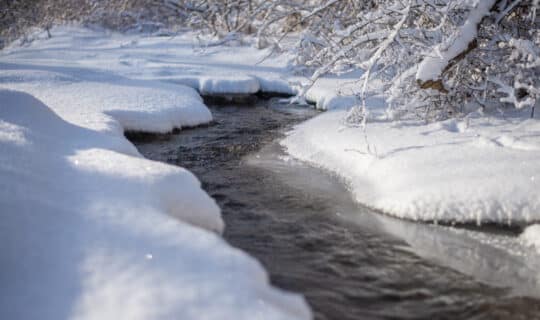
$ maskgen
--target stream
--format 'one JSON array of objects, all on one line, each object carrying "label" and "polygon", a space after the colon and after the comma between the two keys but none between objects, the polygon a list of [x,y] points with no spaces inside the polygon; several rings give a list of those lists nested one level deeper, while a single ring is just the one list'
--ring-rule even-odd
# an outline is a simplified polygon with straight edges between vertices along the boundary
[{"label": "stream", "polygon": [[303,294],[313,310],[316,319],[540,319],[540,280],[538,274],[540,263],[516,241],[516,236],[510,232],[486,232],[402,221],[372,211],[354,202],[344,183],[332,175],[288,157],[277,142],[293,125],[318,114],[313,109],[283,104],[277,98],[255,99],[246,104],[209,100],[205,101],[214,115],[214,123],[168,135],[126,134],[146,158],[186,167],[201,180],[203,187],[219,204],[226,224],[225,240],[255,257],[263,264],[275,286]]}]

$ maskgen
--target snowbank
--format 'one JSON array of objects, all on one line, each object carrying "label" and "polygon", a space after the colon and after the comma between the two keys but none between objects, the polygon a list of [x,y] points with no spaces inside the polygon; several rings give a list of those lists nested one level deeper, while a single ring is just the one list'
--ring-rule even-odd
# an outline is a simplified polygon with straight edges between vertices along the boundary
[{"label": "snowbank", "polygon": [[29,94],[13,91],[0,90],[0,208],[0,246],[2,271],[0,275],[0,318],[5,319],[244,319],[298,319],[311,317],[303,299],[270,288],[266,274],[258,263],[241,252],[228,246],[218,235],[198,227],[220,232],[223,228],[218,206],[202,190],[197,179],[186,170],[140,158],[132,145],[121,136],[82,127],[61,119],[52,110]]},{"label": "snowbank", "polygon": [[147,131],[164,133],[176,128],[199,125],[213,120],[211,114],[196,91],[188,87],[147,80],[133,80],[106,73],[96,74],[95,70],[89,69],[61,67],[39,66],[24,64],[0,64],[0,68],[5,69],[0,76],[0,87],[28,92],[42,101],[65,119],[90,129],[109,132],[116,135],[122,135],[125,130]]},{"label": "snowbank", "polygon": [[520,235],[520,239],[528,246],[532,247],[540,253],[540,224],[535,224],[526,228],[524,232]]},{"label": "snowbank", "polygon": [[291,155],[337,173],[348,182],[354,195],[359,202],[394,216],[411,220],[485,223],[490,222],[510,224],[540,221],[540,197],[538,197],[540,164],[537,160],[540,156],[540,120],[525,120],[519,117],[502,119],[476,115],[463,121],[451,120],[434,124],[378,122],[369,123],[367,127],[367,145],[362,128],[344,128],[341,124],[346,111],[335,110],[321,115],[295,128],[282,143]]},{"label": "snowbank", "polygon": [[[307,319],[312,317],[303,299],[271,288],[265,272],[256,261],[228,245],[216,234],[224,229],[217,204],[200,188],[198,180],[187,170],[143,159],[122,133],[126,130],[160,132],[210,122],[212,117],[196,90],[152,74],[151,60],[160,56],[163,43],[145,50],[145,64],[138,57],[128,58],[137,39],[74,28],[58,28],[52,40],[37,40],[28,47],[14,47],[0,53],[0,187],[2,272],[0,276],[0,318],[13,319],[123,319]],[[253,77],[228,75],[217,78],[191,77],[191,73],[181,72],[179,78],[194,79],[195,89],[219,92],[235,89],[235,83],[244,81],[239,90],[256,91],[259,83]],[[171,62],[164,59],[156,72],[162,75],[170,68]]]},{"label": "snowbank", "polygon": [[260,90],[260,86],[258,80],[252,77],[246,76],[240,76],[238,77],[204,77],[199,80],[199,92],[202,94],[218,95],[219,94],[254,94]]},{"label": "snowbank", "polygon": [[[142,87],[137,82],[155,83],[159,80],[165,88],[167,82],[190,87],[205,95],[238,95],[253,94],[260,91],[284,94],[296,94],[298,90],[297,84],[306,80],[300,76],[291,75],[289,71],[289,58],[285,55],[264,59],[269,53],[264,50],[259,50],[249,46],[205,46],[194,42],[196,35],[192,33],[179,34],[174,37],[143,37],[139,35],[120,35],[74,27],[56,27],[51,30],[53,37],[49,40],[45,33],[37,36],[29,48],[18,46],[16,43],[0,52],[0,69],[12,72],[2,76],[11,80],[16,79],[23,69],[32,74],[56,72],[54,76],[57,80],[67,80],[74,79],[111,84],[119,82],[128,82],[136,87]],[[307,101],[314,103],[320,109],[346,108],[356,104],[356,98],[347,95],[347,88],[355,85],[351,80],[360,76],[358,72],[341,77],[322,77],[306,94]],[[38,92],[33,92],[37,96],[42,99]],[[78,91],[86,92],[84,87]]]}]

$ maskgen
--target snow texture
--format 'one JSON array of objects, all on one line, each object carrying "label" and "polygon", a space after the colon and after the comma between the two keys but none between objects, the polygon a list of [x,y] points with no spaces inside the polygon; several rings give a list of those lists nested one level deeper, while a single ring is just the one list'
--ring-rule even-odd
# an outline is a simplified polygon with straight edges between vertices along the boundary
[{"label": "snow texture", "polygon": [[366,131],[367,143],[362,128],[348,128],[341,125],[346,112],[341,109],[321,115],[296,127],[282,143],[291,155],[334,172],[347,181],[357,201],[394,216],[411,220],[474,223],[479,224],[489,222],[508,224],[540,222],[540,200],[538,196],[540,164],[537,160],[540,156],[540,122],[534,119],[524,120],[520,117],[502,119],[473,114],[463,120],[454,119],[428,125],[415,122],[373,122],[368,124]]},{"label": "snow texture", "polygon": [[540,252],[540,224],[533,224],[535,225],[528,226],[525,230],[520,236],[520,239],[527,245],[535,249],[539,254]]},{"label": "snow texture", "polygon": [[[159,85],[162,90],[176,90],[178,84],[190,87],[206,95],[233,95],[252,94],[260,91],[287,94],[296,94],[299,90],[297,83],[305,82],[304,78],[290,74],[288,70],[289,58],[285,55],[264,59],[269,53],[264,50],[259,50],[249,46],[206,46],[200,42],[195,42],[196,35],[192,33],[179,34],[172,38],[155,36],[143,37],[139,35],[123,35],[74,27],[56,27],[51,30],[53,37],[49,40],[45,33],[35,35],[36,40],[28,47],[21,47],[16,43],[0,52],[0,65],[4,86],[19,90],[30,91],[41,99],[43,95],[54,96],[49,90],[57,85],[45,87],[44,82],[51,80],[72,86],[74,81],[97,82],[105,86],[116,84],[136,88]],[[351,107],[357,101],[354,97],[347,95],[347,88],[354,85],[350,80],[358,76],[358,71],[341,77],[323,77],[306,93],[306,99],[316,104],[317,108],[324,109]],[[26,80],[33,76],[33,81],[17,81],[23,73]],[[193,108],[200,112],[199,119],[204,118],[203,109]],[[135,103],[147,95],[141,93],[140,98],[132,98]],[[149,118],[146,125],[159,123]],[[73,88],[82,92],[87,91],[85,87]],[[165,126],[158,131],[169,130],[171,126]],[[140,126],[140,130],[153,129]],[[139,117],[139,121],[144,121],[145,117]],[[44,102],[56,110],[49,102]],[[180,122],[173,125],[185,125]]]},{"label": "snow texture", "polygon": [[[129,72],[138,67],[123,65],[121,56],[125,38],[82,29],[53,29],[59,37],[51,40],[36,40],[30,47],[17,47],[0,53],[0,250],[2,254],[0,280],[0,319],[311,319],[311,313],[302,297],[271,288],[267,275],[259,263],[240,251],[229,246],[219,235],[224,227],[217,204],[201,189],[198,179],[185,169],[144,159],[123,135],[125,130],[160,132],[209,122],[213,118],[196,91],[183,85],[149,78],[130,76]],[[147,55],[160,56],[157,44]],[[210,88],[220,87],[219,81],[209,79]],[[254,90],[253,83],[248,81],[249,90]]]},{"label": "snow texture", "polygon": [[223,228],[218,207],[200,188],[198,180],[186,170],[140,158],[134,148],[122,137],[81,127],[61,119],[52,110],[29,94],[13,91],[0,90],[0,205],[2,212],[0,227],[0,249],[2,256],[0,319],[222,319],[308,319],[310,315],[302,299],[270,288],[266,274],[258,263],[239,251],[230,247],[217,235],[193,226],[220,232]]}]

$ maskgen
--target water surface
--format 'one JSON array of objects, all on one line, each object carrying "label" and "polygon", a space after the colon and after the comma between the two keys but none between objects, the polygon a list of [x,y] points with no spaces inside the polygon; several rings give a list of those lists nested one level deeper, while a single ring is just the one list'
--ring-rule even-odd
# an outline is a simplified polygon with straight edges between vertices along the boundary
[{"label": "water surface", "polygon": [[273,100],[256,100],[248,106],[231,103],[210,106],[215,120],[212,125],[186,130],[168,136],[130,136],[142,154],[148,158],[186,167],[197,175],[206,191],[218,202],[227,225],[224,236],[227,241],[256,257],[267,269],[274,285],[304,294],[318,319],[540,319],[539,283],[536,269],[540,264],[518,243],[513,235],[502,233],[496,234],[407,222],[384,216],[354,203],[344,184],[329,174],[287,157],[276,142],[292,125],[315,115],[312,109],[287,106]]}]

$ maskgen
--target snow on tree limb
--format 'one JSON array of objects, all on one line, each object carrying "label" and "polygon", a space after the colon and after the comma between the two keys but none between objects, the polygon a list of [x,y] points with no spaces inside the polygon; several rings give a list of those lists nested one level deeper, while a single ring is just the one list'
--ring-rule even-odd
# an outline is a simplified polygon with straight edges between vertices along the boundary
[{"label": "snow on tree limb", "polygon": [[409,16],[411,5],[411,1],[409,1],[408,5],[403,11],[401,20],[397,23],[392,31],[389,35],[380,45],[375,52],[368,61],[366,70],[364,75],[364,79],[361,91],[362,111],[364,115],[363,120],[362,119],[364,126],[367,118],[365,115],[367,114],[366,105],[366,94],[369,78],[373,68],[383,53],[395,40],[406,21]]},{"label": "snow on tree limb", "polygon": [[328,73],[333,66],[349,52],[361,45],[367,42],[376,40],[385,39],[391,33],[388,31],[379,31],[370,33],[357,38],[350,44],[344,47],[335,54],[332,59],[323,66],[317,69],[309,79],[309,84],[303,87],[299,95],[300,96],[304,96],[306,93],[320,77]]},{"label": "snow on tree limb", "polygon": [[423,59],[418,68],[416,79],[420,87],[424,89],[430,88],[445,92],[446,90],[441,80],[441,75],[455,59],[458,59],[476,46],[476,39],[479,25],[484,17],[488,15],[496,0],[478,0],[476,6],[471,10],[467,19],[463,25],[448,39],[444,42],[434,47],[431,53]]}]

